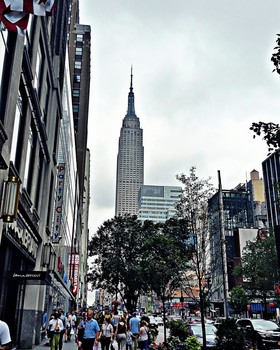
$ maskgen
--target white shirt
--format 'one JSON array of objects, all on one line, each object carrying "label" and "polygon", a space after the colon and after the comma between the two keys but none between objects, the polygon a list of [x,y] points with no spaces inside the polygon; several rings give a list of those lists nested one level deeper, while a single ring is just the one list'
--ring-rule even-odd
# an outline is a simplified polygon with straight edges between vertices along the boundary
[{"label": "white shirt", "polygon": [[8,344],[11,340],[9,328],[7,324],[3,321],[0,320],[0,346]]},{"label": "white shirt", "polygon": [[57,319],[51,319],[49,323],[49,328],[50,326],[49,330],[52,331],[54,331],[56,326],[57,321],[58,322],[58,326],[60,331],[61,331],[65,328],[64,327],[62,320],[59,318]]},{"label": "white shirt", "polygon": [[72,326],[75,326],[76,320],[76,315],[70,315],[69,318],[70,316]]}]

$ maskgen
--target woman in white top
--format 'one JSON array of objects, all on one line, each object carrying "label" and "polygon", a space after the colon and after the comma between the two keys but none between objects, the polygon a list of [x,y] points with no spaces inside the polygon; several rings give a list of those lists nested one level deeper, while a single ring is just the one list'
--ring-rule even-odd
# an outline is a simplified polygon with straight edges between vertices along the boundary
[{"label": "woman in white top", "polygon": [[140,349],[143,350],[147,350],[149,349],[148,342],[148,331],[147,322],[143,320],[140,325],[139,335],[138,344]]},{"label": "woman in white top", "polygon": [[110,318],[104,318],[104,321],[101,328],[100,338],[99,338],[101,342],[101,349],[104,350],[109,350],[110,344],[113,339],[113,327],[110,322]]}]

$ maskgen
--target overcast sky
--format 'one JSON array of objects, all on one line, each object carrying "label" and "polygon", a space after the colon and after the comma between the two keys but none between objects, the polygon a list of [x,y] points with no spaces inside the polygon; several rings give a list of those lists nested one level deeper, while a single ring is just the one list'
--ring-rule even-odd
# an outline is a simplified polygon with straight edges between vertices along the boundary
[{"label": "overcast sky", "polygon": [[133,64],[133,79],[136,112],[143,130],[144,160],[144,183],[148,185],[181,185],[174,176],[181,173],[188,174],[191,166],[196,166],[199,178],[212,178],[213,186],[218,187],[217,170],[221,171],[223,189],[230,189],[249,178],[253,168],[261,172],[261,164],[267,154],[267,145],[261,138],[253,139],[253,133],[249,129],[253,121],[279,122],[280,104],[280,77],[272,71],[274,66],[270,60],[276,40],[276,34],[280,32],[280,0],[127,0],[81,0],[80,5],[80,24],[91,24],[92,36],[91,96],[90,101],[88,147],[91,152],[91,187],[90,232],[91,236],[104,221],[114,216],[118,140],[123,119],[126,113],[130,80],[130,68]]}]

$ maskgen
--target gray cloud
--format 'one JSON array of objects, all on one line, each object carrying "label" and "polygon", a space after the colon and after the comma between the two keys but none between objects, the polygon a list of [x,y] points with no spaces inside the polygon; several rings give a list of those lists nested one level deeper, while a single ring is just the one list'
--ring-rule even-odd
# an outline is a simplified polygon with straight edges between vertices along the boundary
[{"label": "gray cloud", "polygon": [[280,4],[278,0],[239,0],[232,2],[221,0],[139,0],[84,0],[80,2],[81,12],[81,22],[92,26],[92,82],[90,106],[90,135],[88,144],[92,154],[91,175],[92,179],[91,200],[91,234],[105,220],[114,216],[116,160],[119,134],[123,117],[126,113],[131,63],[134,68],[134,87],[136,112],[140,120],[144,133],[145,161],[145,184],[177,185],[176,173],[188,173],[190,166],[197,166],[198,175],[204,178],[212,177],[214,185],[217,186],[217,170],[221,170],[223,186],[230,189],[240,182],[244,182],[254,168],[261,171],[261,163],[267,153],[266,144],[260,139],[254,139],[249,127],[253,121],[278,121],[280,108],[280,77],[271,73],[273,68],[270,58],[275,45],[276,35],[280,30]]}]

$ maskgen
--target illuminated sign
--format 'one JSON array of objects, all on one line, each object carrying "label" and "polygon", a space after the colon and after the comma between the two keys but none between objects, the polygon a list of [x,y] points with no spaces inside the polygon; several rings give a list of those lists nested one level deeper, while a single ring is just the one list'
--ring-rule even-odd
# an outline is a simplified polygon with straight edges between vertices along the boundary
[{"label": "illuminated sign", "polygon": [[59,243],[60,237],[60,228],[62,216],[63,195],[64,188],[65,174],[65,164],[60,162],[57,168],[57,182],[56,193],[55,210],[54,214],[53,231],[53,238],[52,242],[55,243]]},{"label": "illuminated sign", "polygon": [[79,275],[79,255],[77,254],[70,254],[69,256],[68,267],[69,265],[68,271],[68,275],[70,278],[72,285],[72,291],[74,296],[76,296],[78,293]]}]

